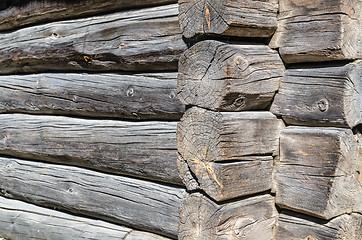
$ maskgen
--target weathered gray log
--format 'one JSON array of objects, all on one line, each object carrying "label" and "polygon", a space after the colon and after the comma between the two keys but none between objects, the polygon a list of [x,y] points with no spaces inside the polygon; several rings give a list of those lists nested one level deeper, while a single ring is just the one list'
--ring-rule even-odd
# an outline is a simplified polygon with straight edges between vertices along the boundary
[{"label": "weathered gray log", "polygon": [[339,126],[352,128],[357,125],[362,123],[362,80],[362,61],[358,61],[342,66],[330,67],[326,66],[303,69],[288,69],[282,80],[280,89],[271,108],[272,112],[277,115],[281,115],[288,124],[297,125],[322,126]]},{"label": "weathered gray log", "polygon": [[170,186],[132,178],[106,174],[75,167],[20,160],[9,158],[0,157],[0,195],[33,203],[42,206],[65,210],[79,214],[87,215],[120,224],[176,238],[179,224],[178,210],[185,196],[184,188]]},{"label": "weathered gray log", "polygon": [[327,61],[353,59],[362,57],[362,47],[361,43],[362,35],[362,1],[358,0],[340,1],[342,0],[317,0],[313,1],[305,0],[279,0],[280,10],[278,28],[271,42],[272,48],[279,48],[282,57],[287,63]]},{"label": "weathered gray log", "polygon": [[300,239],[309,240],[356,240],[362,240],[362,214],[355,213],[348,215],[346,214],[335,218],[330,221],[324,221],[304,215],[296,214],[291,215],[291,213],[287,214],[282,213],[279,217],[276,228],[275,239],[302,240]]},{"label": "weathered gray log", "polygon": [[24,1],[18,1],[4,2],[0,3],[0,31],[14,29],[25,25],[39,23],[46,21],[48,22],[62,19],[79,17],[84,16],[120,10],[124,9],[158,5],[173,3],[178,2],[175,0],[145,0],[139,1],[117,0],[104,0],[74,1],[55,1],[51,0],[39,1],[40,0]]},{"label": "weathered gray log", "polygon": [[90,120],[52,116],[37,116],[18,114],[1,114],[0,137],[0,153],[23,158],[36,159],[41,159],[45,161],[58,162],[66,164],[86,167],[114,173],[130,175],[181,184],[181,180],[178,175],[177,164],[176,134],[177,128],[177,122],[159,122],[155,121],[143,122],[133,122],[109,120]]},{"label": "weathered gray log", "polygon": [[62,240],[71,239],[78,240],[83,239],[92,240],[96,239],[115,240],[128,240],[132,239],[153,240],[167,240],[167,238],[151,233],[133,230],[132,229],[102,221],[77,216],[37,206],[16,200],[0,197],[0,239],[3,237],[14,240],[40,239],[45,240]]},{"label": "weathered gray log", "polygon": [[278,120],[274,115],[268,112],[219,113],[202,109],[201,108],[193,107],[186,112],[178,126],[178,150],[180,154],[178,162],[180,175],[184,183],[189,190],[202,189],[213,199],[220,201],[251,194],[265,191],[271,188],[272,178],[273,155],[278,154],[279,140],[279,134],[283,126],[282,121]]},{"label": "weathered gray log", "polygon": [[278,0],[272,0],[260,1],[248,0],[179,0],[180,8],[179,20],[183,35],[187,38],[193,38],[202,35],[212,35],[216,34],[220,35],[244,37],[270,37],[274,32],[277,26],[277,22]]},{"label": "weathered gray log", "polygon": [[358,212],[362,212],[362,158],[358,156],[358,149],[357,142],[351,130],[347,129],[329,128],[289,127],[282,131],[280,142],[280,161],[277,166],[276,181],[277,186],[276,195],[276,202],[280,207],[289,209],[327,220],[345,213]]},{"label": "weathered gray log", "polygon": [[106,71],[110,70],[137,71],[177,70],[178,59],[180,54],[186,49],[186,45],[183,41],[178,24],[177,13],[178,15],[177,4],[166,6],[120,12],[108,15],[52,23],[21,29],[17,31],[0,35],[0,74],[6,74],[22,72],[55,71]]},{"label": "weathered gray log", "polygon": [[253,240],[251,239],[268,240],[272,239],[272,234],[278,213],[275,208],[273,198],[268,195],[264,195],[250,198],[230,203],[217,204],[199,193],[194,193],[189,196],[182,204],[180,208],[180,227],[178,236],[180,240],[196,239],[203,240],[240,239]]},{"label": "weathered gray log", "polygon": [[113,117],[131,119],[174,120],[180,119],[185,108],[176,97],[177,73],[136,74],[132,75],[116,74],[57,74],[52,73],[48,74],[19,75],[0,76],[0,113],[15,112],[45,114],[53,114],[72,115],[98,117]]},{"label": "weathered gray log", "polygon": [[266,46],[260,45],[240,45],[230,44],[214,41],[203,41],[188,49],[180,58],[179,65],[178,96],[182,102],[188,105],[194,105],[214,110],[223,111],[258,110],[264,109],[270,105],[275,94],[279,87],[280,79],[284,75],[285,68],[277,52]]}]

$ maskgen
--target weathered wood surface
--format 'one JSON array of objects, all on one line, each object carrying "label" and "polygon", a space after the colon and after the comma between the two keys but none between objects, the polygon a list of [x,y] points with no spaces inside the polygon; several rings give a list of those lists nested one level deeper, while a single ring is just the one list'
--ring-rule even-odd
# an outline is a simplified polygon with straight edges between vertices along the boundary
[{"label": "weathered wood surface", "polygon": [[86,167],[119,174],[124,174],[181,184],[181,180],[178,176],[176,138],[177,122],[159,122],[155,121],[141,122],[135,122],[108,120],[89,120],[73,118],[52,116],[37,116],[18,114],[2,114],[1,118],[0,133],[0,153],[23,158],[38,159],[45,161],[58,162],[66,164]]},{"label": "weathered wood surface", "polygon": [[283,126],[282,121],[278,120],[274,115],[268,112],[259,112],[219,113],[195,107],[193,107],[186,112],[178,126],[178,150],[180,154],[178,162],[180,174],[184,183],[189,190],[202,189],[211,197],[217,201],[220,201],[259,192],[265,191],[271,188],[272,178],[273,155],[278,154],[279,140],[279,134]]},{"label": "weathered wood surface", "polygon": [[217,204],[199,193],[194,193],[189,196],[182,204],[180,208],[180,227],[178,236],[180,240],[196,239],[203,240],[235,239],[256,240],[268,240],[272,239],[272,235],[278,213],[275,208],[273,198],[268,195],[264,195],[250,198],[230,203]]},{"label": "weathered wood surface", "polygon": [[131,119],[174,120],[180,119],[185,108],[176,97],[177,73],[126,74],[66,74],[50,73],[48,74],[18,75],[0,76],[0,113],[18,113],[76,115],[80,116],[101,117],[110,117]]},{"label": "weathered wood surface", "polygon": [[0,35],[0,74],[5,74],[25,72],[54,71],[119,71],[140,71],[177,70],[178,59],[180,54],[186,49],[186,45],[183,41],[179,28],[177,14],[178,14],[177,3],[166,6],[127,11],[96,17],[57,22],[21,29],[17,31]]},{"label": "weathered wood surface", "polygon": [[26,240],[30,239],[53,240],[65,240],[72,239],[76,240],[85,239],[94,240],[94,239],[117,240],[128,240],[132,239],[153,240],[165,240],[170,239],[158,235],[146,232],[133,230],[129,228],[121,226],[98,220],[93,220],[89,218],[81,217],[37,206],[16,200],[0,197],[0,239],[3,237],[14,240]]},{"label": "weathered wood surface", "polygon": [[176,3],[176,0],[144,0],[140,1],[116,0],[93,0],[83,1],[77,0],[73,1],[65,0],[59,0],[55,1],[51,0],[42,1],[36,0],[29,1],[19,0],[11,1],[2,1],[0,4],[0,31],[14,29],[26,25],[52,21],[69,18],[73,18],[90,15],[120,10],[124,9],[160,5],[172,3]]},{"label": "weathered wood surface", "polygon": [[214,110],[223,111],[258,110],[264,109],[270,105],[279,86],[280,80],[284,73],[285,69],[284,65],[277,52],[264,45],[240,45],[230,44],[214,41],[203,41],[188,49],[180,58],[179,65],[178,96],[182,102],[188,105],[194,105]]},{"label": "weathered wood surface", "polygon": [[351,130],[347,129],[329,128],[289,127],[282,131],[280,142],[280,161],[277,166],[276,179],[277,190],[276,191],[276,202],[280,207],[289,209],[324,219],[330,219],[345,213],[358,212],[362,212],[362,204],[361,200],[362,192],[362,158],[358,157],[358,149],[356,140]]},{"label": "weathered wood surface", "polygon": [[357,61],[353,63],[341,66],[325,66],[302,69],[288,69],[285,75],[282,79],[280,89],[270,110],[275,114],[282,116],[285,121],[289,124],[296,125],[323,126],[337,126],[353,128],[355,126],[362,123],[362,80],[362,61]]},{"label": "weathered wood surface", "polygon": [[330,221],[325,221],[304,215],[294,214],[286,214],[282,213],[279,217],[276,228],[275,239],[302,240],[300,239],[309,240],[356,240],[362,240],[362,214],[355,213],[348,215],[346,214],[335,218]]},{"label": "weathered wood surface", "polygon": [[280,12],[278,19],[278,28],[271,42],[272,48],[279,48],[282,59],[288,63],[327,61],[353,59],[362,57],[362,47],[361,43],[362,35],[362,1],[358,0],[340,1],[342,0],[317,0],[313,1],[303,0],[279,0]]},{"label": "weathered wood surface", "polygon": [[179,224],[179,214],[178,210],[185,196],[185,192],[183,188],[155,183],[143,180],[101,173],[75,167],[27,161],[0,157],[0,195],[11,198],[22,200],[43,206],[51,207],[98,218],[120,224],[176,238]]},{"label": "weathered wood surface", "polygon": [[193,38],[202,35],[220,35],[244,37],[270,37],[274,32],[277,27],[277,22],[278,0],[272,0],[259,1],[249,0],[236,0],[232,1],[228,0],[179,0],[180,7],[179,8],[180,12],[179,17],[180,25],[184,36],[188,38]]}]

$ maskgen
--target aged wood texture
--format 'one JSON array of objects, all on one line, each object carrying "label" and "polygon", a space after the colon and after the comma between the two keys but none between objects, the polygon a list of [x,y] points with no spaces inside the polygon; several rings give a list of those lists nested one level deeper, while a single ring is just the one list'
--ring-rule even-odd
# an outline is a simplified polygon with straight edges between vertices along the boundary
[{"label": "aged wood texture", "polygon": [[108,15],[52,23],[21,29],[17,31],[0,35],[0,74],[6,74],[24,72],[55,71],[106,71],[110,70],[137,71],[177,70],[178,59],[180,54],[187,48],[182,39],[177,19],[177,4],[166,6],[120,12]]},{"label": "aged wood texture", "polygon": [[280,79],[283,75],[285,70],[284,66],[277,52],[271,49],[267,46],[259,45],[240,45],[230,44],[214,41],[203,41],[188,49],[180,58],[179,65],[178,96],[182,102],[188,105],[194,105],[214,110],[227,111],[254,110],[260,110],[264,109],[270,105],[275,94],[279,87]]},{"label": "aged wood texture", "polygon": [[179,12],[180,10],[179,19],[181,28],[185,37],[192,38],[202,35],[220,35],[244,37],[270,37],[274,32],[277,26],[277,22],[278,0],[272,0],[259,1],[251,0],[179,0]]},{"label": "aged wood texture", "polygon": [[362,123],[362,61],[358,61],[342,66],[328,66],[303,69],[288,69],[282,80],[280,89],[270,110],[275,114],[282,116],[285,121],[289,124],[296,125],[323,126],[335,126],[348,127],[352,128],[357,125]]},{"label": "aged wood texture", "polygon": [[37,206],[16,200],[0,197],[0,239],[3,237],[14,240],[26,240],[30,239],[53,240],[64,240],[68,239],[77,240],[83,239],[92,240],[98,239],[113,240],[128,240],[132,239],[153,240],[165,240],[170,239],[161,236],[146,232],[133,230],[125,227],[98,220],[94,220],[87,218],[64,213],[57,211]]},{"label": "aged wood texture", "polygon": [[301,0],[279,0],[280,10],[278,28],[271,42],[272,48],[280,48],[282,59],[288,63],[325,61],[354,59],[362,57],[362,47],[361,43],[362,37],[362,0],[317,0],[313,1]]},{"label": "aged wood texture", "polygon": [[282,121],[278,120],[274,115],[268,112],[259,112],[219,113],[202,109],[201,108],[193,107],[186,112],[178,126],[178,150],[180,154],[178,161],[180,175],[189,190],[202,189],[211,197],[217,201],[225,200],[264,191],[271,188],[272,178],[273,155],[278,154],[279,140],[279,134],[283,126]]},{"label": "aged wood texture", "polygon": [[287,214],[282,213],[278,218],[276,230],[274,239],[278,239],[299,240],[303,239],[306,240],[353,240],[362,240],[362,214],[355,213],[348,215],[347,214],[339,216],[329,221],[325,221],[304,215],[295,214],[291,215],[291,213]]},{"label": "aged wood texture", "polygon": [[27,161],[0,157],[0,195],[25,201],[48,207],[52,207],[80,214],[87,215],[138,229],[142,229],[164,235],[173,237],[177,236],[179,221],[179,215],[178,210],[185,196],[185,192],[183,188],[170,186],[132,178],[112,175],[97,172],[75,167]]},{"label": "aged wood texture", "polygon": [[0,113],[11,113],[16,112],[42,114],[53,114],[72,115],[96,117],[111,117],[131,119],[174,120],[180,119],[185,108],[176,97],[177,73],[158,73],[126,75],[122,74],[57,74],[52,73],[48,74],[19,75],[0,76]]},{"label": "aged wood texture", "polygon": [[4,30],[8,30],[21,27],[21,26],[43,22],[48,22],[67,18],[71,18],[102,13],[125,9],[173,3],[178,2],[175,0],[145,0],[139,1],[117,0],[90,0],[86,1],[74,0],[73,1],[67,0],[49,0],[41,1],[37,0],[29,1],[23,1],[7,1],[10,3],[4,2],[0,3],[0,31]]},{"label": "aged wood texture", "polygon": [[88,120],[73,118],[50,116],[37,116],[18,114],[2,114],[1,118],[0,133],[0,153],[23,158],[40,159],[46,161],[57,162],[102,170],[119,174],[125,174],[180,184],[181,180],[178,175],[177,164],[176,133],[177,129],[177,122],[159,122],[155,121],[141,122],[135,122],[108,120]]},{"label": "aged wood texture", "polygon": [[250,198],[230,203],[217,204],[206,197],[199,193],[194,193],[189,196],[182,204],[180,208],[180,227],[178,236],[180,240],[196,239],[201,240],[237,239],[254,240],[268,240],[272,239],[272,234],[278,214],[274,206],[274,201],[272,197],[268,195],[264,195]]},{"label": "aged wood texture", "polygon": [[276,181],[277,188],[276,193],[276,201],[279,206],[324,219],[330,219],[345,213],[358,212],[362,212],[362,204],[361,200],[362,192],[362,158],[358,156],[358,151],[357,142],[351,130],[347,129],[329,128],[289,127],[282,131],[280,142],[280,161],[277,166]]}]

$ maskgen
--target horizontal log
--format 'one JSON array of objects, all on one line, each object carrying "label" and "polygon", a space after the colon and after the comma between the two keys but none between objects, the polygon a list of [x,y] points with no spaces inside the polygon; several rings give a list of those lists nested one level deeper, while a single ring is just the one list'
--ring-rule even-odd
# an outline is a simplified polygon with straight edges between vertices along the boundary
[{"label": "horizontal log", "polygon": [[288,69],[285,75],[282,79],[280,89],[270,110],[275,114],[282,116],[287,123],[293,125],[326,126],[347,127],[352,128],[357,125],[362,123],[362,84],[361,80],[362,76],[362,61],[357,61],[353,63],[341,66],[325,66],[302,69]]},{"label": "horizontal log", "polygon": [[54,71],[137,71],[177,70],[178,59],[180,54],[186,49],[186,44],[183,42],[178,23],[178,13],[177,4],[166,6],[120,12],[102,16],[57,22],[25,28],[20,30],[0,35],[0,74],[7,74],[25,72]]},{"label": "horizontal log", "polygon": [[260,110],[267,108],[271,103],[275,94],[279,87],[280,79],[284,75],[285,68],[277,52],[271,49],[267,46],[259,45],[240,45],[230,44],[214,41],[203,41],[188,49],[185,53],[181,55],[179,63],[178,98],[185,104],[198,106],[214,110],[223,111]]},{"label": "horizontal log", "polygon": [[3,237],[14,240],[33,239],[56,240],[71,239],[78,240],[83,239],[92,240],[96,239],[115,240],[137,239],[148,240],[165,240],[170,239],[158,235],[146,232],[133,230],[129,228],[121,226],[98,220],[94,220],[65,213],[58,211],[45,208],[19,201],[0,197],[0,213],[1,217],[0,226],[0,239]]},{"label": "horizontal log", "polygon": [[278,0],[272,0],[259,1],[249,0],[236,0],[232,1],[226,0],[179,0],[180,10],[179,19],[181,28],[183,31],[183,35],[188,38],[194,38],[203,35],[221,35],[243,37],[270,37],[274,32],[277,26],[277,22]]},{"label": "horizontal log", "polygon": [[282,131],[280,142],[280,161],[277,165],[276,178],[276,203],[281,207],[321,218],[327,220],[346,213],[357,212],[362,212],[362,203],[360,200],[362,193],[362,158],[358,157],[358,149],[357,142],[351,130],[347,129],[329,128],[289,127]]},{"label": "horizontal log", "polygon": [[180,227],[178,236],[180,240],[195,239],[222,240],[220,239],[250,239],[267,240],[272,239],[273,230],[278,213],[274,205],[274,201],[272,197],[268,195],[264,195],[250,198],[234,202],[221,204],[217,204],[199,193],[194,193],[189,196],[182,204],[180,208]]},{"label": "horizontal log", "polygon": [[303,215],[297,214],[286,214],[282,213],[279,217],[276,228],[275,239],[279,239],[298,240],[302,239],[309,240],[342,240],[346,239],[351,240],[360,240],[362,231],[362,214],[355,213],[348,215],[346,214],[335,218],[328,222],[317,219]]},{"label": "horizontal log", "polygon": [[106,174],[75,167],[13,159],[0,157],[0,195],[11,198],[22,200],[42,206],[64,210],[105,220],[134,228],[148,231],[176,238],[179,224],[179,215],[178,210],[185,196],[185,191],[181,188],[125,177]]},{"label": "horizontal log", "polygon": [[158,122],[154,121],[144,122],[133,122],[109,120],[89,120],[73,118],[52,116],[37,116],[18,114],[2,114],[1,118],[0,133],[0,153],[17,157],[55,162],[85,167],[118,174],[124,174],[179,184],[182,183],[178,175],[177,164],[176,134],[177,122]]},{"label": "horizontal log", "polygon": [[14,29],[26,25],[40,23],[46,21],[48,22],[62,19],[73,18],[90,15],[125,9],[173,3],[178,2],[175,0],[147,0],[139,1],[117,0],[111,0],[73,1],[53,1],[49,0],[45,1],[38,1],[15,0],[11,1],[0,2],[0,31]]},{"label": "horizontal log", "polygon": [[316,62],[340,60],[355,59],[362,57],[362,48],[360,42],[362,35],[361,27],[362,23],[362,16],[361,12],[362,6],[362,2],[358,0],[343,1],[337,0],[318,0],[314,1],[298,0],[280,0],[280,11],[278,24],[278,28],[271,42],[271,48],[279,48],[282,59],[288,63],[305,62]]},{"label": "horizontal log", "polygon": [[155,120],[176,120],[180,119],[185,108],[176,97],[177,73],[127,74],[67,74],[50,73],[46,74],[20,75],[0,76],[0,113],[10,113],[55,114],[79,116],[102,117],[110,117],[130,119]]},{"label": "horizontal log", "polygon": [[178,126],[178,150],[180,154],[178,162],[180,175],[184,183],[189,190],[201,189],[206,192],[209,196],[217,201],[221,201],[251,194],[265,191],[271,188],[272,178],[273,154],[278,154],[279,140],[279,134],[283,126],[282,121],[278,120],[274,115],[268,112],[260,112],[220,113],[215,112],[193,107],[186,112]]}]

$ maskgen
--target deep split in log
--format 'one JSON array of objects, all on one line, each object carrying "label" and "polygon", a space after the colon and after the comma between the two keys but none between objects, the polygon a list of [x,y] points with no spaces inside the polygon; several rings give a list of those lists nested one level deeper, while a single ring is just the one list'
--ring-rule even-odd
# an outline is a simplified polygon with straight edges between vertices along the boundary
[{"label": "deep split in log", "polygon": [[326,126],[347,127],[352,128],[362,123],[362,80],[362,61],[356,61],[356,62],[341,66],[326,66],[298,69],[288,69],[285,75],[282,79],[280,89],[270,110],[275,114],[282,116],[285,121],[289,124],[295,125]]},{"label": "deep split in log", "polygon": [[183,103],[187,105],[194,105],[214,110],[221,111],[262,110],[270,106],[276,91],[278,90],[280,79],[283,75],[285,70],[284,66],[277,52],[266,46],[260,45],[242,45],[230,44],[214,41],[204,41],[195,45],[186,51],[180,58],[179,65],[178,96]]},{"label": "deep split in log", "polygon": [[83,16],[125,9],[130,8],[134,8],[172,3],[176,3],[178,0],[144,0],[140,1],[118,0],[93,0],[89,1],[73,0],[74,1],[65,0],[57,1],[49,0],[43,1],[36,0],[34,1],[4,1],[0,3],[0,31],[5,30],[9,30],[30,24],[40,23],[46,21],[53,21],[68,18],[75,18]]},{"label": "deep split in log", "polygon": [[0,195],[10,198],[14,198],[39,205],[69,211],[78,214],[86,215],[138,229],[142,229],[167,236],[177,237],[179,222],[179,208],[186,195],[186,191],[182,188],[131,178],[106,174],[75,167],[65,166],[0,157]]},{"label": "deep split in log", "polygon": [[249,239],[268,240],[272,239],[273,230],[278,213],[274,205],[274,199],[268,195],[263,195],[242,200],[230,203],[217,204],[206,197],[199,193],[194,193],[189,196],[182,204],[180,208],[180,225],[178,238],[182,240],[191,239],[210,240],[233,239]]},{"label": "deep split in log", "polygon": [[165,6],[120,12],[102,16],[50,23],[22,29],[0,35],[0,74],[6,74],[26,72],[53,71],[151,71],[177,70],[179,55],[186,50],[186,45],[182,38],[178,23],[178,11],[177,4]]},{"label": "deep split in log", "polygon": [[0,76],[0,113],[9,113],[56,114],[78,116],[124,118],[128,119],[153,120],[176,120],[180,119],[185,108],[176,97],[177,73],[123,74],[100,74],[47,73],[43,74],[21,75]]},{"label": "deep split in log", "polygon": [[182,184],[177,169],[177,155],[176,142],[177,122],[164,122],[154,121],[136,122],[109,120],[93,120],[53,116],[39,116],[19,114],[2,114],[1,118],[0,133],[0,153],[23,158],[55,162],[85,167],[118,174],[124,174],[171,183]]},{"label": "deep split in log", "polygon": [[202,189],[213,199],[220,201],[237,197],[265,191],[271,188],[272,178],[273,155],[277,155],[279,147],[279,134],[284,125],[272,114],[268,112],[243,112],[235,113],[229,112],[219,113],[195,107],[193,107],[186,112],[178,126],[178,150],[180,154],[178,162],[180,174],[184,183],[189,190]]},{"label": "deep split in log", "polygon": [[180,11],[179,18],[181,28],[183,31],[183,35],[187,38],[193,38],[202,35],[220,35],[244,37],[270,37],[274,32],[277,26],[277,22],[278,0],[272,0],[258,1],[250,0],[179,0]]},{"label": "deep split in log", "polygon": [[278,28],[271,42],[271,47],[280,49],[281,56],[286,63],[305,62],[315,62],[339,60],[356,59],[362,57],[362,47],[361,43],[362,35],[362,2],[358,0],[340,1],[342,0],[317,0],[313,1],[301,0],[279,0],[280,12],[278,19]]},{"label": "deep split in log", "polygon": [[14,240],[33,239],[51,239],[53,240],[75,239],[95,240],[93,239],[116,240],[165,240],[170,239],[157,235],[142,231],[138,231],[118,225],[98,220],[95,220],[41,207],[16,200],[0,197],[0,214],[1,218],[0,225],[0,237]]},{"label": "deep split in log", "polygon": [[276,202],[280,207],[289,209],[327,220],[346,213],[358,212],[362,212],[362,204],[361,200],[362,192],[362,158],[359,156],[357,142],[351,130],[347,129],[331,128],[289,127],[282,131],[280,142],[280,161],[277,165],[276,182],[277,187],[276,194]]}]

